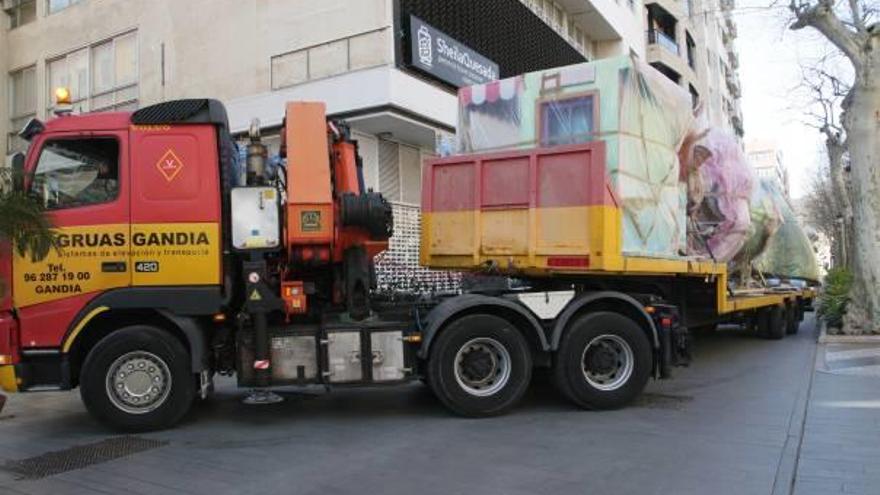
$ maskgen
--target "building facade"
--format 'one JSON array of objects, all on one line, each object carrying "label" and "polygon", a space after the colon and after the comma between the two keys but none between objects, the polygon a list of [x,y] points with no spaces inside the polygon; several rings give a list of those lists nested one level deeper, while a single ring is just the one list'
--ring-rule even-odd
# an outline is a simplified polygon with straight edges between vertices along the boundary
[{"label": "building facade", "polygon": [[736,25],[733,19],[734,0],[645,0],[647,57],[649,63],[690,92],[695,107],[700,106],[704,116],[711,125],[728,129],[742,139],[744,131],[742,113],[740,107],[741,88],[738,75],[739,61],[734,42],[737,35]]},{"label": "building facade", "polygon": [[757,177],[761,179],[769,179],[775,181],[783,192],[786,198],[790,198],[790,181],[788,171],[783,161],[783,155],[781,151],[774,142],[765,140],[753,140],[746,141],[746,153],[748,158]]},{"label": "building facade", "polygon": [[[286,100],[303,99],[326,101],[330,115],[347,119],[356,133],[364,159],[367,184],[401,203],[418,203],[421,162],[435,153],[438,140],[453,134],[457,123],[457,86],[615,55],[634,54],[647,60],[705,102],[710,122],[742,131],[738,108],[726,109],[724,101],[735,101],[724,74],[735,74],[735,53],[724,47],[733,39],[723,11],[697,12],[675,0],[529,0],[266,0],[153,0],[148,8],[132,0],[0,0],[8,22],[0,32],[0,94],[8,96],[8,105],[0,105],[0,143],[7,154],[25,148],[16,133],[31,117],[51,117],[53,88],[64,85],[70,88],[75,111],[127,110],[174,98],[213,97],[226,103],[233,132],[245,132],[252,118],[258,118],[270,136],[280,127]],[[440,36],[485,63],[485,73],[455,74],[419,63],[419,28],[424,25],[427,35]]]}]

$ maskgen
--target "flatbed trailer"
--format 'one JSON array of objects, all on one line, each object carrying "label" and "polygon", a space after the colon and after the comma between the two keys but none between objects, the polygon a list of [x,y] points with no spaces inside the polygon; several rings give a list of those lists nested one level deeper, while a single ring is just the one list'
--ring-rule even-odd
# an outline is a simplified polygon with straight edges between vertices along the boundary
[{"label": "flatbed trailer", "polygon": [[[430,161],[423,174],[421,262],[433,268],[500,274],[518,278],[525,290],[494,295],[515,300],[541,319],[541,326],[548,332],[545,364],[555,368],[558,386],[575,402],[586,407],[620,406],[629,401],[645,382],[631,388],[615,381],[613,387],[590,379],[588,370],[583,372],[586,379],[579,381],[564,347],[566,334],[576,331],[578,318],[585,334],[607,331],[607,335],[592,335],[608,349],[622,350],[617,339],[626,337],[611,325],[584,324],[593,315],[611,313],[637,323],[651,345],[651,374],[659,379],[670,376],[672,366],[689,363],[688,330],[738,322],[771,340],[796,332],[805,310],[810,309],[816,292],[811,288],[785,287],[740,291],[731,284],[726,263],[686,257],[653,257],[623,252],[623,215],[614,185],[605,172],[605,142],[595,141],[580,144],[457,155]],[[622,349],[636,348],[632,338]]]}]

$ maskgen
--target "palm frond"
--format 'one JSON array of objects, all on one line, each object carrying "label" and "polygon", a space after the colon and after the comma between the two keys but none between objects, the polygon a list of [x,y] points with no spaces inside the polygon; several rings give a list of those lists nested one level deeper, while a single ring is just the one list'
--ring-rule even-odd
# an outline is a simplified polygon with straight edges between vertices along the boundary
[{"label": "palm frond", "polygon": [[44,259],[51,249],[58,249],[57,235],[41,204],[33,198],[19,191],[0,190],[0,239],[10,241],[18,254],[22,256],[29,256],[34,262]]}]

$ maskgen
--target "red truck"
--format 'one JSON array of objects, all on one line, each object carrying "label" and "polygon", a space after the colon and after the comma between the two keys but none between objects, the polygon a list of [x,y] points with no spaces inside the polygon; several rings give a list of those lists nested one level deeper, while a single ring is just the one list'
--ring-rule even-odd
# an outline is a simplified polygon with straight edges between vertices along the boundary
[{"label": "red truck", "polygon": [[[14,254],[7,244],[0,255],[0,278],[11,280],[12,290],[0,300],[0,385],[8,392],[79,389],[87,409],[104,423],[130,431],[174,426],[197,398],[209,395],[215,374],[236,374],[240,386],[250,388],[249,403],[274,402],[270,387],[319,383],[328,387],[425,381],[444,405],[460,415],[485,416],[507,412],[523,395],[534,367],[551,367],[561,392],[586,409],[626,406],[643,388],[650,377],[668,378],[671,366],[687,360],[687,327],[727,321],[754,321],[765,334],[778,338],[795,330],[813,293],[799,290],[748,297],[727,297],[724,265],[658,262],[607,256],[605,268],[564,257],[548,258],[547,273],[523,274],[519,287],[476,286],[466,293],[404,302],[374,298],[373,256],[385,249],[393,227],[390,204],[379,194],[366,190],[356,144],[344,123],[326,120],[323,103],[288,103],[282,137],[284,164],[272,173],[257,128],[252,129],[243,174],[222,103],[205,98],[164,102],[129,113],[62,115],[44,124],[34,119],[21,134],[31,143],[28,152],[13,161],[27,176],[22,187],[43,202],[57,230],[60,249],[39,262]],[[523,155],[508,154],[447,158],[425,169],[425,228],[445,207],[455,208],[459,200],[441,191],[437,176],[452,162],[475,167],[485,159],[522,161]],[[599,142],[568,147],[533,150],[528,160],[550,155],[583,172],[584,189],[602,195],[608,186],[589,167],[603,156]]]}]

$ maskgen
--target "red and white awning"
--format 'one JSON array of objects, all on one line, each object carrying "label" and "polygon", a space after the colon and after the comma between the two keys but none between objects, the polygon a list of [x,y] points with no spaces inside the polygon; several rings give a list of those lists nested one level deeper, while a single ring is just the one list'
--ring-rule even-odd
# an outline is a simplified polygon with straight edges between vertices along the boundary
[{"label": "red and white awning", "polygon": [[514,77],[473,86],[459,88],[459,101],[461,105],[481,105],[486,102],[494,102],[499,99],[506,100],[512,99],[523,92],[524,86],[524,80],[522,76]]}]

